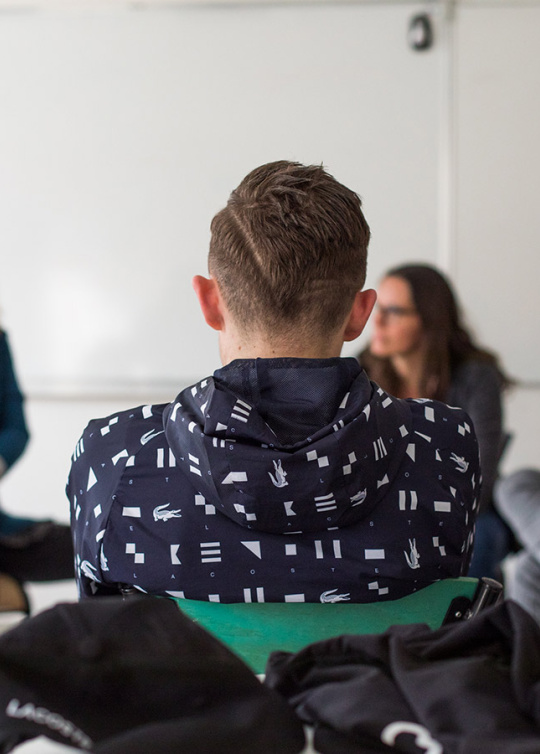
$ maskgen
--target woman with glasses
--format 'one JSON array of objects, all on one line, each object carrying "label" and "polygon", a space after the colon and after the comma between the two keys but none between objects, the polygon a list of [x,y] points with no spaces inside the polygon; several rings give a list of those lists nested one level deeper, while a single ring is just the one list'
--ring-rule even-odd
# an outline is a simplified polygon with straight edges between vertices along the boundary
[{"label": "woman with glasses", "polygon": [[477,344],[465,326],[455,294],[445,276],[429,265],[411,264],[394,268],[386,273],[378,288],[378,304],[372,319],[373,334],[370,344],[358,357],[371,379],[389,393],[402,398],[431,398],[462,408],[470,415],[478,438],[483,479],[474,551],[469,575],[501,578],[499,564],[508,551],[511,539],[507,528],[493,508],[492,495],[499,462],[505,443],[502,412],[502,391],[510,383],[502,371],[496,356]]}]

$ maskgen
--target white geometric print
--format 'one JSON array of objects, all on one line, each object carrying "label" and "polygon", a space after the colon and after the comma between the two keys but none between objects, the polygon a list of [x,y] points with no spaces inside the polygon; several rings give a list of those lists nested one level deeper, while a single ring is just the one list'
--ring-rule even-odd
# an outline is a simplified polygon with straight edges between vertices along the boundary
[{"label": "white geometric print", "polygon": [[446,554],[445,547],[439,543],[439,537],[434,537],[432,538],[433,546],[439,549],[439,552],[442,557],[446,556]]},{"label": "white geometric print", "polygon": [[254,521],[258,518],[257,517],[255,513],[246,513],[245,506],[242,504],[236,503],[235,502],[234,507],[237,513],[243,514],[246,516],[246,520],[249,521]]},{"label": "white geometric print", "polygon": [[247,473],[242,471],[243,472],[233,472],[231,471],[225,478],[222,482],[222,484],[232,484],[236,482],[247,482],[248,480]]},{"label": "white geometric print", "polygon": [[350,392],[347,392],[344,397],[340,405],[339,404],[339,409],[345,409],[346,406],[350,395]]},{"label": "white geometric print", "polygon": [[416,458],[416,447],[414,443],[409,443],[407,446],[406,452],[413,462],[415,462]]},{"label": "white geometric print", "polygon": [[214,437],[213,440],[213,446],[222,448],[222,449],[226,447],[228,443],[234,443],[237,441],[234,439],[229,439],[231,438],[223,439],[219,440],[218,438]]},{"label": "white geometric print", "polygon": [[355,453],[356,452],[352,452],[347,455],[349,456],[348,457],[349,463],[344,466],[343,467],[343,475],[348,475],[352,473],[352,466],[357,460]]},{"label": "white geometric print", "polygon": [[195,494],[195,506],[204,506],[206,515],[215,515],[216,511],[215,506],[211,504],[207,504],[205,498],[199,494]]},{"label": "white geometric print", "polygon": [[368,585],[368,589],[371,590],[375,590],[377,591],[379,596],[381,596],[385,595],[389,593],[389,591],[388,587],[380,587],[378,581],[373,581],[375,582],[370,582]]},{"label": "white geometric print", "polygon": [[315,497],[314,500],[316,508],[319,513],[337,509],[337,505],[332,492],[328,494],[323,496]]},{"label": "white geometric print", "polygon": [[385,549],[364,549],[364,555],[366,560],[385,560]]},{"label": "white geometric print", "polygon": [[292,507],[294,503],[294,501],[287,501],[283,503],[285,510],[286,515],[289,516],[296,516],[296,514],[292,509]]},{"label": "white geometric print", "polygon": [[311,450],[306,453],[307,461],[309,462],[317,460],[319,468],[321,468],[329,466],[329,461],[328,456],[324,456],[318,457],[317,450]]},{"label": "white geometric print", "polygon": [[261,543],[258,541],[241,541],[241,544],[256,556],[257,558],[262,559],[261,548]]},{"label": "white geometric print", "polygon": [[92,468],[90,466],[89,471],[87,486],[87,492],[98,482],[97,478]]},{"label": "white geometric print", "polygon": [[384,444],[382,437],[380,437],[375,441],[373,443],[374,452],[375,456],[375,460],[377,461],[388,455],[388,453]]},{"label": "white geometric print", "polygon": [[449,513],[451,512],[451,506],[452,508],[451,502],[443,501],[434,501],[434,509],[436,512]]},{"label": "white geometric print", "polygon": [[132,507],[128,507],[124,506],[122,509],[122,516],[127,517],[137,518],[141,518],[141,508],[138,506]]},{"label": "white geometric print", "polygon": [[[341,544],[340,540],[332,540],[333,554],[334,558],[338,559],[342,558]],[[322,540],[314,540],[315,547],[316,559],[324,559],[323,545]]]},{"label": "white geometric print", "polygon": [[[263,587],[257,587],[255,590],[256,602],[263,603],[265,602],[264,589]],[[250,588],[244,588],[243,592],[244,596],[244,602],[249,603],[253,602],[252,589]]]},{"label": "white geometric print", "polygon": [[[195,474],[199,476],[202,476],[200,469],[198,467],[200,463],[200,459],[196,457],[191,454],[188,454],[189,462],[190,460],[191,464],[189,468],[190,472]],[[192,464],[197,464],[195,465]]]},{"label": "white geometric print", "polygon": [[84,452],[84,443],[82,438],[80,438],[75,447],[74,452],[72,455],[72,460],[74,461],[78,459]]},{"label": "white geometric print", "polygon": [[110,459],[115,466],[122,458],[130,456],[129,455],[127,449],[123,449],[123,450],[119,452],[114,456]]},{"label": "white geometric print", "polygon": [[136,543],[126,543],[125,548],[125,554],[129,554],[134,556],[134,564],[141,564],[145,562],[145,554],[141,552],[136,552]]},{"label": "white geometric print", "polygon": [[[399,490],[399,509],[403,511],[407,509],[406,505],[407,501],[407,491],[403,490]],[[416,510],[418,501],[417,492],[412,490],[408,493],[410,496],[410,510]]]},{"label": "white geometric print", "polygon": [[181,565],[181,562],[177,554],[180,547],[180,544],[171,544],[170,547],[170,555],[171,563],[174,565]]},{"label": "white geometric print", "polygon": [[471,432],[471,428],[467,422],[466,423],[465,421],[463,425],[458,425],[458,432],[463,436],[467,435],[466,434]]},{"label": "white geometric print", "polygon": [[201,562],[204,563],[217,562],[221,562],[221,546],[220,542],[210,542],[208,543],[200,543],[201,555]]},{"label": "white geometric print", "polygon": [[[165,452],[165,448],[161,447],[156,449],[156,468],[165,468],[166,459]],[[172,452],[172,451],[169,447],[167,455],[167,463],[168,467],[172,468],[176,467],[176,458]]]},{"label": "white geometric print", "polygon": [[107,434],[111,431],[111,427],[119,421],[119,417],[117,416],[113,418],[111,418],[106,426],[101,428],[101,435],[103,436]]},{"label": "white geometric print", "polygon": [[243,422],[244,423],[248,423],[249,416],[252,410],[252,406],[239,399],[238,399],[234,406],[230,417]]},{"label": "white geometric print", "polygon": [[434,409],[430,406],[426,406],[424,412],[426,420],[431,422],[435,422],[435,416]]}]

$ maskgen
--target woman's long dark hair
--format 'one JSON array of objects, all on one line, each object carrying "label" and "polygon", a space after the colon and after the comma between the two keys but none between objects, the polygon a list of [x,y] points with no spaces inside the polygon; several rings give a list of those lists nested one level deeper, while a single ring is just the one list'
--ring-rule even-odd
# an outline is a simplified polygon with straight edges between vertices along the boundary
[{"label": "woman's long dark hair", "polygon": [[[443,274],[431,266],[423,264],[410,264],[396,267],[385,273],[385,278],[392,277],[402,278],[410,287],[414,304],[421,319],[423,328],[427,341],[427,357],[421,388],[423,397],[445,400],[454,371],[463,363],[473,359],[493,364],[500,371],[502,384],[506,386],[511,382],[504,375],[499,365],[496,355],[480,347],[475,343],[471,334],[465,326],[458,302],[449,282]],[[367,347],[359,357],[370,378],[391,394],[399,393],[399,378],[392,366],[390,359],[377,357]]]}]

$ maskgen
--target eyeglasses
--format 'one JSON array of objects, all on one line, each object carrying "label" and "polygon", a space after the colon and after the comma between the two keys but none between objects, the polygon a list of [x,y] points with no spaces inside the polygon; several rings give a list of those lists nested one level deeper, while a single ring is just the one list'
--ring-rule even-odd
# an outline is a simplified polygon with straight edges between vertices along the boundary
[{"label": "eyeglasses", "polygon": [[418,314],[417,310],[413,308],[409,308],[397,306],[387,306],[377,305],[377,311],[379,315],[385,318],[397,319],[406,316],[414,315]]}]

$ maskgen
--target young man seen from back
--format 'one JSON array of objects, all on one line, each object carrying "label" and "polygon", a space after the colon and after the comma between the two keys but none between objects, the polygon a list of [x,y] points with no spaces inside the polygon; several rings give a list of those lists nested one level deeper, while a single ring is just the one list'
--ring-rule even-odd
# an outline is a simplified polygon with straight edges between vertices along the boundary
[{"label": "young man seen from back", "polygon": [[151,593],[209,601],[362,602],[399,598],[442,578],[458,576],[467,572],[479,483],[478,447],[467,414],[433,401],[397,400],[371,383],[353,358],[340,358],[342,345],[361,334],[376,300],[376,292],[364,289],[369,231],[358,197],[320,167],[281,161],[255,168],[232,194],[226,207],[212,219],[208,277],[197,276],[193,283],[206,322],[218,332],[222,369],[181,393],[171,404],[143,406],[90,422],[76,448],[68,486],[81,595],[117,593],[120,583]]}]

